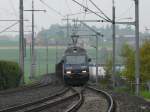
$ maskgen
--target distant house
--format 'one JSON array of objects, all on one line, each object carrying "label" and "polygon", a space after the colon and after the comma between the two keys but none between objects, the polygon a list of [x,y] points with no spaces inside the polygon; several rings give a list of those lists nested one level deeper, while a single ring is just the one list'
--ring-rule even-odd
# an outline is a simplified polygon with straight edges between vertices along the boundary
[{"label": "distant house", "polygon": [[[90,78],[91,80],[95,80],[96,78],[96,66],[94,65],[90,65],[89,68]],[[107,76],[106,75],[106,70],[105,72],[104,67],[100,66],[98,66],[98,76],[97,74],[98,78],[103,77]]]}]

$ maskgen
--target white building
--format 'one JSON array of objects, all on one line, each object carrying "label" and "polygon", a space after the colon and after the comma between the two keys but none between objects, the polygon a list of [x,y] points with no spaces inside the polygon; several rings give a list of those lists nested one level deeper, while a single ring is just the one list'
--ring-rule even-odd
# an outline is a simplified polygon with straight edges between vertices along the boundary
[{"label": "white building", "polygon": [[[91,80],[95,80],[96,78],[96,66],[90,66],[89,68],[90,78]],[[99,66],[98,69],[98,78],[103,77],[107,76],[106,75],[106,70],[105,72],[104,67]]]}]

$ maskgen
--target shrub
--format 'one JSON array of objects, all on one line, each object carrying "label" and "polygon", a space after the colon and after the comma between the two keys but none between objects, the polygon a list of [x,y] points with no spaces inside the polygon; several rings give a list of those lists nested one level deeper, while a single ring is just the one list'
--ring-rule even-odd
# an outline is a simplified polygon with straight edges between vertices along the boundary
[{"label": "shrub", "polygon": [[142,91],[141,94],[143,97],[150,100],[150,92],[148,91]]},{"label": "shrub", "polygon": [[4,61],[0,61],[0,89],[3,89],[14,88],[18,86],[19,86],[21,77],[21,73],[20,71],[19,73],[20,69],[17,63],[16,62]]}]

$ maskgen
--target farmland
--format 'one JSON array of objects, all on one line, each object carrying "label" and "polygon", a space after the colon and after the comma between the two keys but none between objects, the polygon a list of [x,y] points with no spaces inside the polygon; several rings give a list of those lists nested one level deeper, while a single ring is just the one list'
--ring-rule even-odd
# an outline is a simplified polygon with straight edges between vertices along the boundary
[{"label": "farmland", "polygon": [[[39,76],[46,73],[47,60],[46,59],[46,48],[44,47],[36,47],[36,76]],[[19,50],[17,46],[7,46],[9,47],[4,46],[2,47],[0,47],[0,60],[6,60],[18,62],[19,60]],[[49,67],[48,71],[49,73],[53,73],[55,71],[56,57],[56,47],[49,47],[48,52],[48,69]],[[30,56],[30,49],[28,46],[26,50],[25,65],[25,81],[28,81],[30,74],[31,59]],[[58,58],[57,63],[60,60],[63,55],[63,53],[65,49],[65,47],[58,47],[57,50],[57,56]],[[95,57],[95,49],[89,49],[88,52],[89,50],[90,57]]]}]

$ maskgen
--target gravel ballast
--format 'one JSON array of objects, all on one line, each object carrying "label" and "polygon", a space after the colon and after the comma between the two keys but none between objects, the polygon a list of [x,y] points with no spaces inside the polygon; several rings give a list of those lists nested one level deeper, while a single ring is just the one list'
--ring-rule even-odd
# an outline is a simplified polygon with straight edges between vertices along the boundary
[{"label": "gravel ballast", "polygon": [[[45,86],[44,86],[40,88],[30,89],[23,91],[15,92],[10,94],[6,94],[0,95],[0,109],[3,109],[9,107],[15,106],[26,103],[30,102],[35,101],[44,97],[47,96],[54,94],[55,92],[59,92],[58,91],[63,89],[64,87],[64,85],[62,84],[56,83],[54,79],[53,81],[49,75],[47,75],[43,78],[42,82],[43,81],[45,85],[48,83],[50,83],[49,85]],[[44,82],[45,79],[46,82]]]},{"label": "gravel ballast", "polygon": [[108,104],[106,99],[99,93],[97,93],[88,89],[84,89],[86,90],[83,92],[84,97],[84,101],[81,107],[78,111],[79,112],[106,112],[107,108],[108,108]]}]

